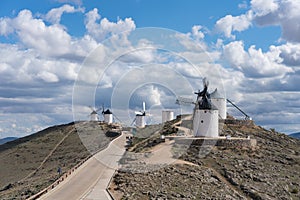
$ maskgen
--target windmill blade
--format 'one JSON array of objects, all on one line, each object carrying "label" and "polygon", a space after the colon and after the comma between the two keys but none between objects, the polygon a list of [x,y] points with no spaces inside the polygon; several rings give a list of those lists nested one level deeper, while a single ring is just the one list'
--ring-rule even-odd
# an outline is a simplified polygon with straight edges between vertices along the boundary
[{"label": "windmill blade", "polygon": [[104,103],[102,103],[102,114],[104,114],[104,109],[105,111],[104,104]]},{"label": "windmill blade", "polygon": [[115,118],[122,124],[122,122],[113,112],[112,114],[114,117]]},{"label": "windmill blade", "polygon": [[203,79],[203,87],[206,87],[204,86],[208,87],[209,86],[209,82],[205,76]]},{"label": "windmill blade", "polygon": [[96,112],[99,112],[102,108],[101,107],[97,109]]},{"label": "windmill blade", "polygon": [[197,107],[196,104],[193,110],[192,119],[192,130],[194,126],[194,119],[196,111],[197,108],[195,107]]},{"label": "windmill blade", "polygon": [[188,105],[195,104],[194,100],[190,98],[181,97],[179,96],[176,100],[176,104],[183,105]]},{"label": "windmill blade", "polygon": [[143,109],[144,113],[146,110],[146,105],[144,101],[143,102]]},{"label": "windmill blade", "polygon": [[131,127],[133,125],[136,120],[136,116],[130,125]]},{"label": "windmill blade", "polygon": [[140,111],[135,111],[135,114],[138,115],[143,115],[144,113]]},{"label": "windmill blade", "polygon": [[91,106],[87,106],[93,111],[96,111],[94,110],[96,109]]}]

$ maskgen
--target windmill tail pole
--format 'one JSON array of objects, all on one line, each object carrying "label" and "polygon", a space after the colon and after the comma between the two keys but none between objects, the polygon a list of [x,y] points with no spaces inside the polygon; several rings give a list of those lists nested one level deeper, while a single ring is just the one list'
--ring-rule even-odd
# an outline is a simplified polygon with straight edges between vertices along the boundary
[{"label": "windmill tail pole", "polygon": [[250,119],[250,116],[248,115],[237,106],[231,101],[228,99],[226,99],[227,101],[228,102],[236,108],[243,114],[245,115],[245,119],[248,119],[246,120]]},{"label": "windmill tail pole", "polygon": [[113,115],[122,125],[122,121],[114,114]]}]

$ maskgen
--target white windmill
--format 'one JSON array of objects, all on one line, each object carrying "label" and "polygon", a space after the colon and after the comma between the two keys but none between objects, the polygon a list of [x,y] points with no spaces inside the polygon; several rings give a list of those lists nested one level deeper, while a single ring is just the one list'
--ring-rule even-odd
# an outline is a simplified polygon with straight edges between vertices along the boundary
[{"label": "white windmill", "polygon": [[89,115],[90,121],[99,121],[98,111],[102,108],[98,109],[94,108],[90,106],[89,107],[91,110],[92,111]]},{"label": "white windmill", "polygon": [[162,110],[162,123],[164,123],[168,121],[170,121],[174,119],[174,112],[170,110]]},{"label": "white windmill", "polygon": [[219,111],[219,115],[220,119],[226,119],[227,117],[227,105],[226,98],[225,98],[218,92],[217,88],[213,91],[215,92],[210,93],[210,95],[211,103],[215,106],[216,106]]},{"label": "white windmill", "polygon": [[122,123],[120,119],[109,109],[106,109],[106,111],[103,103],[102,105],[102,113],[104,121],[105,122],[108,124],[110,124],[117,120],[121,123]]},{"label": "white windmill", "polygon": [[112,112],[108,109],[104,110],[104,106],[103,105],[102,114],[104,119],[104,123],[105,122],[109,124],[113,123],[113,116]]},{"label": "white windmill", "polygon": [[146,113],[146,105],[144,101],[143,104],[143,110],[141,111],[135,111],[135,117],[132,123],[132,125],[135,121],[135,126],[141,128],[145,127],[145,118],[146,116],[150,116],[150,114],[148,113]]},{"label": "white windmill", "polygon": [[209,94],[207,90],[208,90],[208,86],[209,84],[205,77],[203,80],[203,83],[204,87],[203,91],[200,91],[194,93],[197,94],[197,99],[195,103],[191,100],[186,98],[180,98],[176,100],[176,103],[181,104],[195,104],[192,117],[193,129],[193,133],[195,137],[218,137],[219,135],[218,130],[219,114],[218,110],[211,102]]}]

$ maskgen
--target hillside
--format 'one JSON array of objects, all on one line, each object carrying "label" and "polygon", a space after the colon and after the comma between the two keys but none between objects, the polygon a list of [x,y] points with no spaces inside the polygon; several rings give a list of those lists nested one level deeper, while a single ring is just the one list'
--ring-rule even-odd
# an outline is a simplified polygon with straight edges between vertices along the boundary
[{"label": "hillside", "polygon": [[[106,136],[107,131],[111,129],[111,127],[99,122],[76,122],[76,129],[74,123],[67,124],[50,127],[37,133],[0,145],[0,169],[1,173],[0,186],[0,199],[24,199],[40,191],[52,183],[59,178],[58,169],[60,167],[63,173],[67,171],[88,157],[93,153],[103,148],[109,143],[112,138]],[[83,140],[85,145],[81,144]],[[88,147],[89,151],[85,148]]]},{"label": "hillside", "polygon": [[[229,199],[300,199],[300,140],[294,139],[286,135],[265,129],[252,123],[228,123],[224,125],[223,134],[226,135],[245,137],[249,136],[257,140],[257,146],[254,148],[247,148],[243,147],[237,148],[209,146],[186,146],[173,144],[171,151],[174,161],[167,163],[163,161],[170,159],[162,155],[167,153],[167,148],[164,149],[163,144],[158,142],[159,134],[157,132],[147,139],[138,138],[133,140],[133,146],[130,148],[122,162],[122,167],[115,175],[112,183],[109,188],[112,194],[119,199]],[[169,124],[163,128],[161,133],[171,132],[177,129]],[[161,160],[162,163],[151,161],[151,157],[158,153],[155,161]],[[161,148],[163,154],[159,152]],[[144,151],[144,155],[140,153]]]}]

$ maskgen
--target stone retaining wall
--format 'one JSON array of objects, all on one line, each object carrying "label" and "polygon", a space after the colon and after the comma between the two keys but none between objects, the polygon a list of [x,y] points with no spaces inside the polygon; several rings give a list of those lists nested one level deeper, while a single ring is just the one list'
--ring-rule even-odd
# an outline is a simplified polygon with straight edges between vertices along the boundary
[{"label": "stone retaining wall", "polygon": [[177,137],[171,138],[170,137],[167,139],[173,139],[177,145],[178,144],[192,145],[199,146],[205,145],[212,146],[219,146],[231,148],[236,147],[255,147],[257,143],[258,142],[254,139],[240,138],[232,138],[228,139],[224,138],[175,138]]}]

